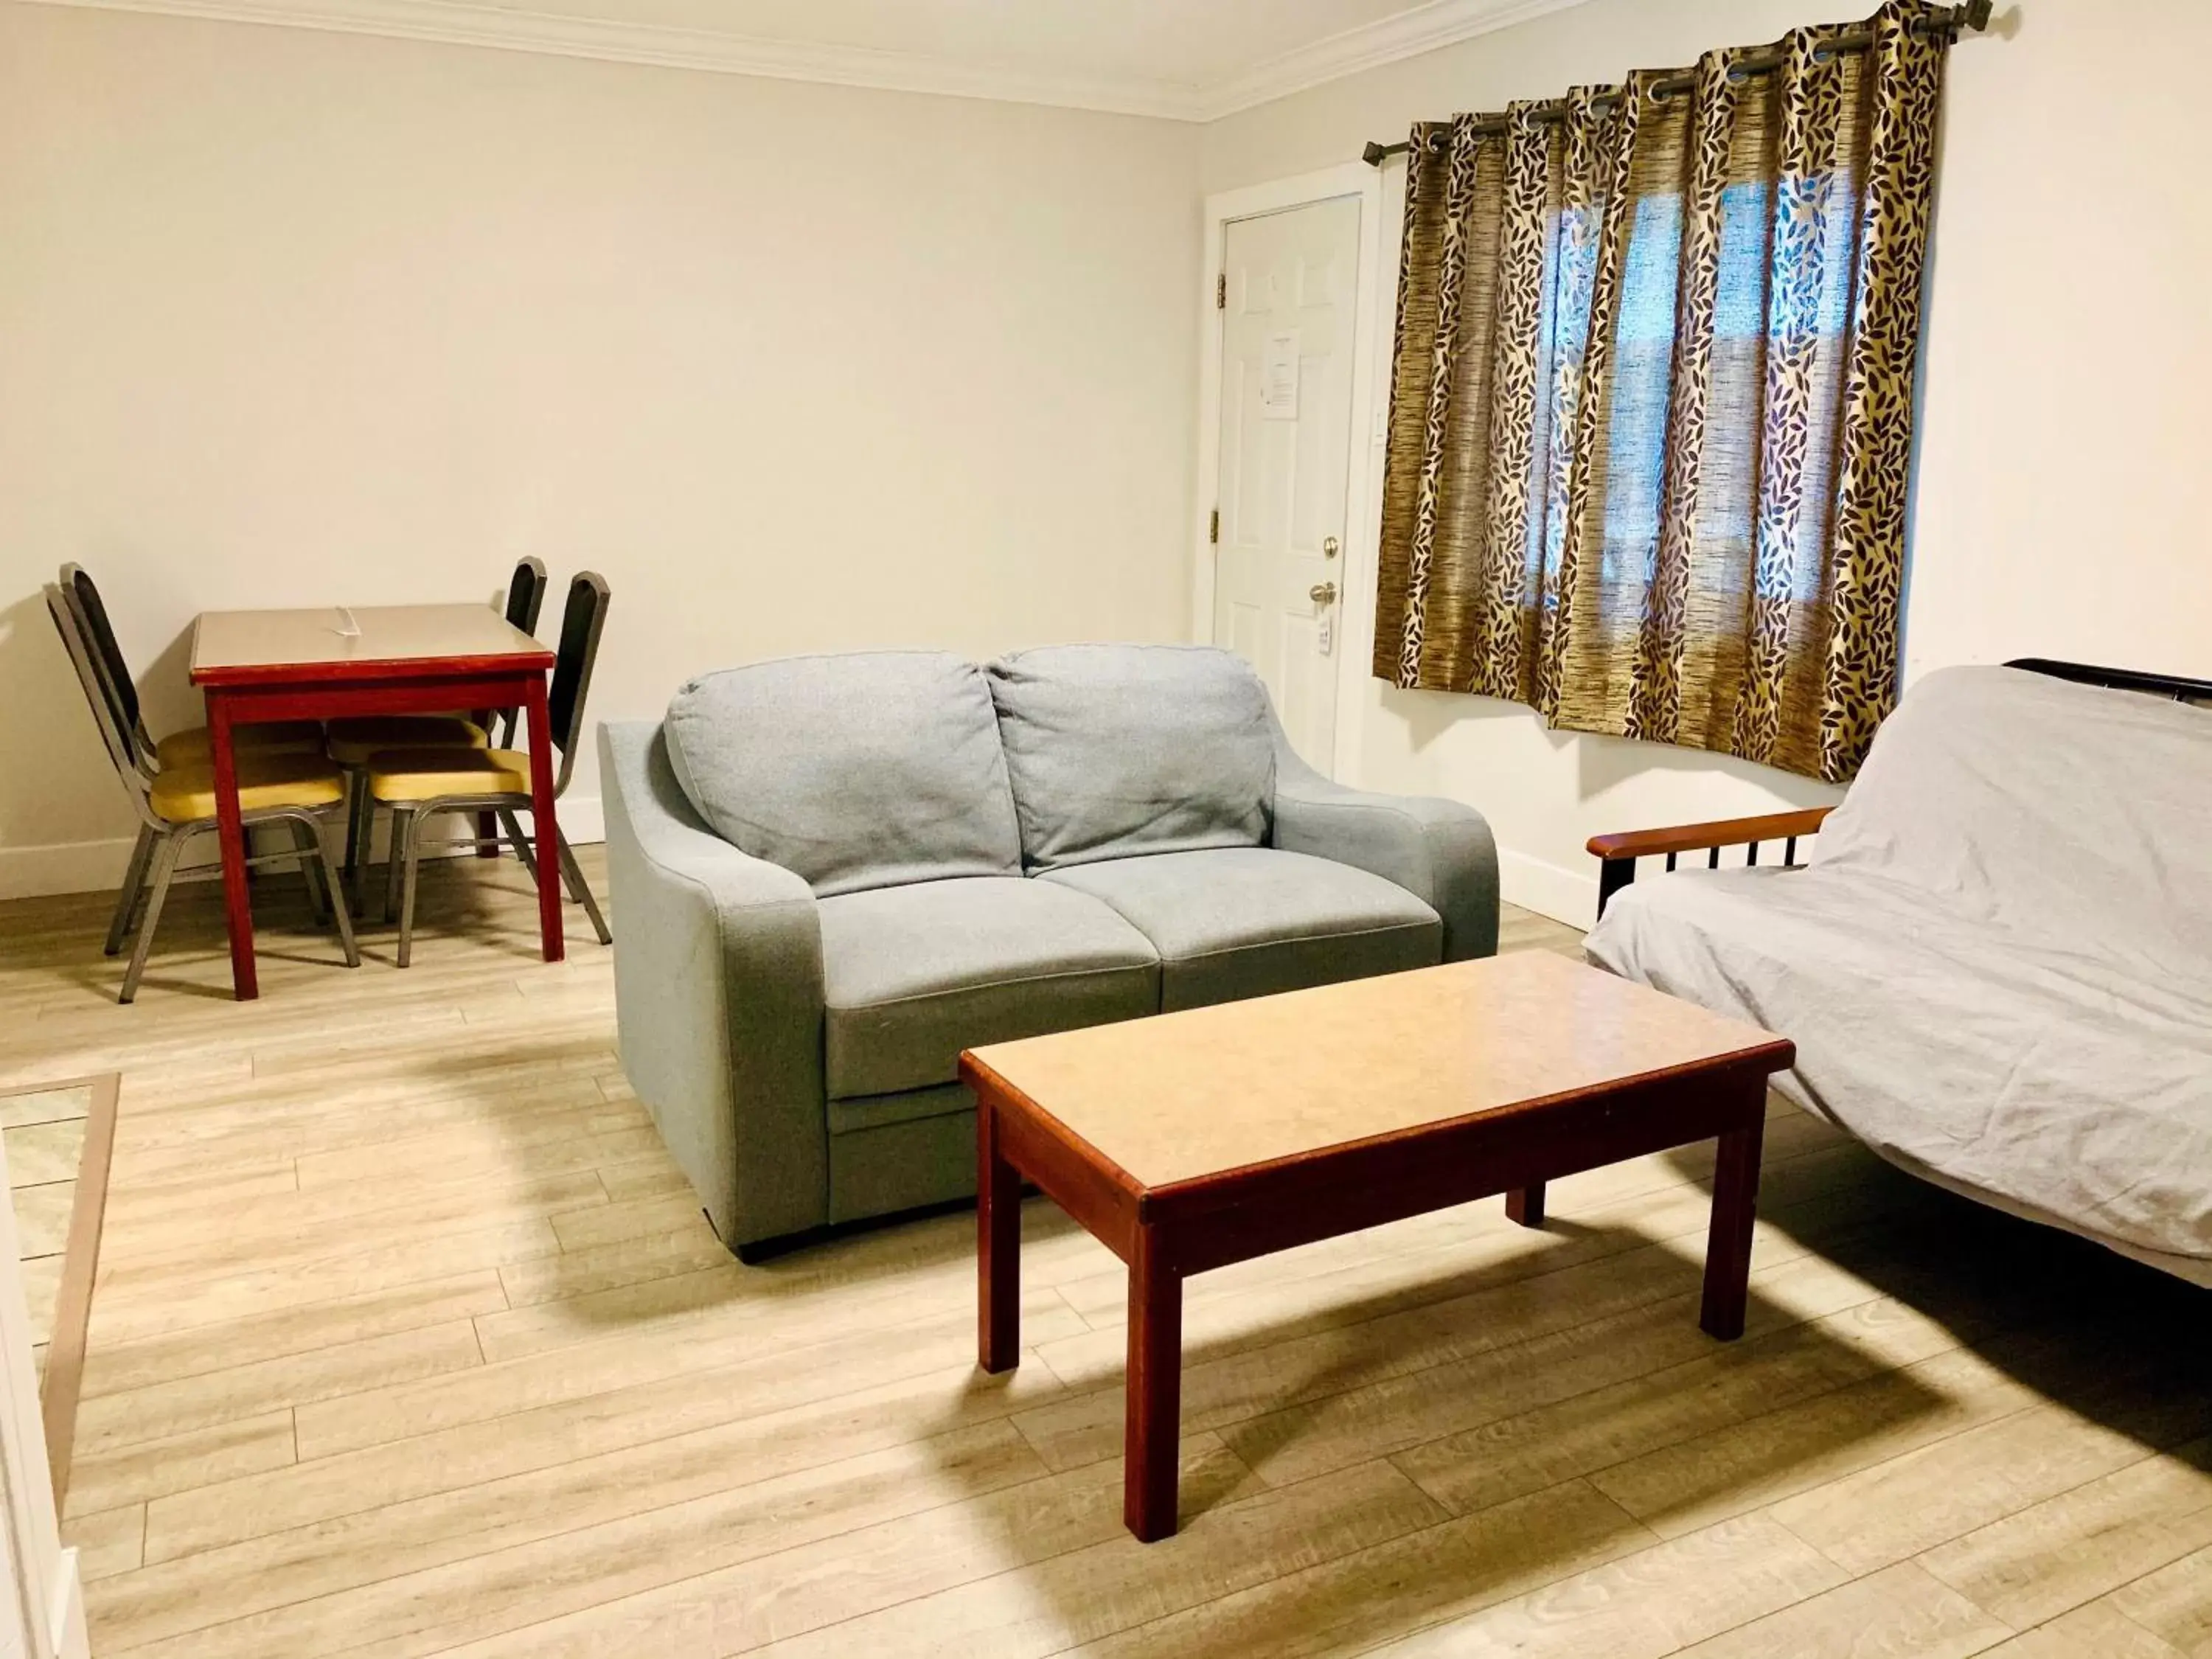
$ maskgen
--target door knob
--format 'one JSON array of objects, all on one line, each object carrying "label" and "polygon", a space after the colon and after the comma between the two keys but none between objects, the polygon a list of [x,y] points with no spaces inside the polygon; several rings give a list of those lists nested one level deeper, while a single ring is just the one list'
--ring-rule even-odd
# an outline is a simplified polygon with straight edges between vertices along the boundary
[{"label": "door knob", "polygon": [[1322,544],[1322,552],[1325,558],[1335,558],[1340,551],[1340,544],[1338,538],[1333,535],[1325,538]]},{"label": "door knob", "polygon": [[1310,590],[1310,599],[1317,604],[1327,605],[1335,601],[1338,591],[1336,585],[1332,581],[1325,581],[1312,586]]}]

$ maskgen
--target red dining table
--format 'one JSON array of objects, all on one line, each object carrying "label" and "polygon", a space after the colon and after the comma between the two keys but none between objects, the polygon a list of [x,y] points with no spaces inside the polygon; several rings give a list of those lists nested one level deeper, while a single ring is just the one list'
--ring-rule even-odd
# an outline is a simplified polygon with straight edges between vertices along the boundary
[{"label": "red dining table", "polygon": [[204,696],[211,753],[234,994],[240,1001],[258,997],[252,926],[233,741],[234,727],[247,723],[520,708],[527,718],[543,956],[550,963],[564,956],[546,677],[555,653],[484,604],[204,612],[196,621],[189,672]]}]

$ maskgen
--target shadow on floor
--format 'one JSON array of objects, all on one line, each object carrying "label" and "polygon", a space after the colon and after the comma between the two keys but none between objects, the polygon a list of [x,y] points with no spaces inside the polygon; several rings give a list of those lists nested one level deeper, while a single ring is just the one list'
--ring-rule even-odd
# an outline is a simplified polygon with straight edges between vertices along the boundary
[{"label": "shadow on floor", "polygon": [[[1121,1632],[1111,1650],[1216,1659],[1253,1654],[1349,1652],[1504,1600],[1609,1558],[1793,1498],[1818,1506],[1832,1483],[2016,1413],[2051,1410],[2162,1452],[2212,1432],[2212,1296],[2069,1235],[2017,1220],[1920,1182],[1849,1142],[1776,1165],[1765,1185],[1763,1242],[1745,1339],[1722,1346],[1694,1328],[1704,1241],[1650,1204],[1651,1224],[1579,1219],[1570,1199],[1540,1236],[1499,1225],[1495,1200],[1367,1234],[1373,1254],[1335,1249],[1309,1279],[1286,1279],[1284,1257],[1219,1274],[1225,1295],[1194,1280],[1185,1320],[1182,1532],[1159,1545],[1138,1547],[1118,1528],[1121,1337],[1110,1302],[1081,1307],[1103,1329],[1042,1346],[1043,1361],[1073,1392],[1015,1414],[1024,1439],[1094,1514],[1092,1546],[1069,1553],[1066,1531],[1031,1527],[1016,1495],[976,1490],[972,1509],[1002,1525],[994,1544],[1073,1642]],[[1711,1158],[1685,1148],[1675,1200],[1702,1201]],[[1823,1521],[1850,1532],[1849,1486]],[[1024,1238],[1054,1237],[1057,1216]]]}]

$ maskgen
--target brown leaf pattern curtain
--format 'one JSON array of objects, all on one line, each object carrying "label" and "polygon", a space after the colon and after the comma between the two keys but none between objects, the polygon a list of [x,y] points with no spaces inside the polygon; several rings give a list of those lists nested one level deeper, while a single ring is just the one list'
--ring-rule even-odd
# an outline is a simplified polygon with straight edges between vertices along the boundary
[{"label": "brown leaf pattern curtain", "polygon": [[1852,775],[1894,696],[1916,362],[1946,36],[1911,27],[1939,14],[1918,0],[1893,0],[1871,20],[1869,50],[1834,52],[1835,29],[1796,31],[1778,70],[1742,74],[1750,49],[1708,53],[1686,91],[1658,92],[1679,70],[1638,72],[1619,88],[1578,88],[1564,102],[1416,126],[1408,155],[1373,672],[1393,683],[1530,702],[1559,726],[1717,750],[1838,782]]}]

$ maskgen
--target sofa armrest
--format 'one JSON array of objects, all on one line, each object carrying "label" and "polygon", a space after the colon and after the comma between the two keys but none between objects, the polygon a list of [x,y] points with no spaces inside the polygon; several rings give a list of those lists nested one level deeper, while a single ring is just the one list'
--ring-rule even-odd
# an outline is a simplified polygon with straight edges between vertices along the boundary
[{"label": "sofa armrest", "polygon": [[1759,845],[1771,840],[1785,842],[1784,865],[1795,865],[1797,839],[1816,834],[1832,809],[1825,806],[1770,814],[1594,836],[1586,843],[1587,850],[1601,860],[1598,909],[1601,918],[1612,896],[1634,881],[1638,857],[1666,855],[1671,871],[1680,852],[1709,851],[1711,866],[1717,868],[1720,848],[1748,845],[1748,862],[1756,865]]},{"label": "sofa armrest", "polygon": [[625,1074],[704,1202],[719,1235],[734,1247],[822,1224],[828,1214],[828,1152],[822,1054],[823,986],[819,925],[812,890],[797,873],[747,854],[715,836],[696,815],[671,769],[659,722],[603,723],[599,738],[612,902],[624,921],[615,962],[620,1054]]},{"label": "sofa armrest", "polygon": [[1481,814],[1463,804],[1440,799],[1369,793],[1340,787],[1314,771],[1292,750],[1278,720],[1274,726],[1276,773],[1271,845],[1359,867],[1407,889],[1437,911],[1444,927],[1443,960],[1454,961],[1492,955],[1497,950],[1499,921],[1498,860],[1492,832]]}]

